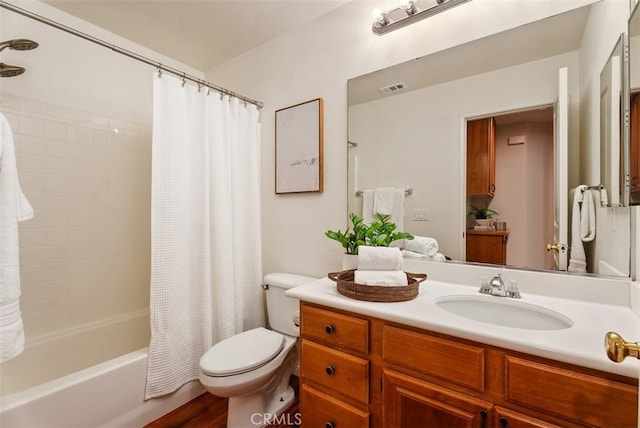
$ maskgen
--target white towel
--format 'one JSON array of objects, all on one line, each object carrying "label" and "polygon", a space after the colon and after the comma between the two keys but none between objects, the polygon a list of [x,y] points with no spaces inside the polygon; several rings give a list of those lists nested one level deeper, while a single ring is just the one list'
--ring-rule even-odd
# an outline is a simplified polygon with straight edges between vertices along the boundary
[{"label": "white towel", "polygon": [[363,190],[363,209],[362,216],[366,224],[368,224],[375,220],[377,214],[390,215],[390,221],[396,225],[396,231],[403,231],[404,225],[404,208],[405,190],[397,188],[385,187],[375,189]]},{"label": "white towel", "polygon": [[374,202],[374,190],[368,189],[363,191],[363,201],[362,216],[364,223],[369,224],[374,220],[376,216],[375,216],[373,208]]},{"label": "white towel", "polygon": [[439,247],[436,239],[429,237],[415,236],[413,240],[405,240],[404,248],[407,250],[416,252],[424,254],[424,255],[433,256],[438,252]]},{"label": "white towel", "polygon": [[388,286],[399,286],[408,285],[407,277],[405,272],[397,270],[356,270],[354,273],[354,282],[365,285]]},{"label": "white towel", "polygon": [[427,255],[409,250],[404,249],[402,252],[403,257],[412,258],[417,258],[427,260],[442,262],[442,261],[446,261],[446,256],[443,255],[445,254],[440,253],[436,253],[432,256]]},{"label": "white towel", "polygon": [[586,189],[583,193],[580,214],[580,234],[582,242],[590,242],[595,238],[596,232],[596,223],[594,203],[594,196],[591,190]]},{"label": "white towel", "polygon": [[599,192],[600,194],[600,206],[605,207],[608,205],[608,198],[607,191],[604,187],[602,188],[601,188]]},{"label": "white towel", "polygon": [[358,246],[358,270],[373,270],[390,271],[394,270],[403,271],[403,260],[401,250],[397,247],[384,247]]},{"label": "white towel", "polygon": [[571,222],[571,240],[570,259],[568,267],[568,272],[573,272],[586,273],[586,256],[581,235],[581,208],[580,204],[583,199],[583,192],[588,187],[584,185],[581,185],[571,190],[570,195],[573,193],[573,200]]},{"label": "white towel", "polygon": [[19,308],[20,286],[19,255],[18,222],[32,218],[34,214],[31,206],[22,192],[19,184],[13,136],[10,126],[6,118],[0,112],[0,145],[2,152],[0,159],[0,363],[15,357],[24,350],[24,337],[23,326]]}]

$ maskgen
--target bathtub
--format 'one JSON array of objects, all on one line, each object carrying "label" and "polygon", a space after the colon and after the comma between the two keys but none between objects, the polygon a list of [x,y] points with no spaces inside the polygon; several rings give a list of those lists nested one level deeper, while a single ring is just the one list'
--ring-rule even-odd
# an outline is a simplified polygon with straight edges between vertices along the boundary
[{"label": "bathtub", "polygon": [[0,398],[0,425],[4,428],[23,427],[27,428],[116,427],[142,427],[205,392],[198,381],[190,382],[174,393],[160,398],[144,401],[144,394],[148,353],[144,348],[91,367],[17,393],[6,395]]}]

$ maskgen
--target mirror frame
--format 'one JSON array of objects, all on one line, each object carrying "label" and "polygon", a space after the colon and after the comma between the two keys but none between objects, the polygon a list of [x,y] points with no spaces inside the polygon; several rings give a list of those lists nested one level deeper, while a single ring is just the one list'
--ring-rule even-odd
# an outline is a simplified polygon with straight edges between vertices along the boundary
[{"label": "mirror frame", "polygon": [[[631,141],[631,99],[633,94],[640,92],[640,86],[636,88],[631,88],[632,64],[634,56],[638,56],[639,58],[636,62],[640,61],[640,43],[632,44],[633,35],[640,41],[640,2],[636,2],[632,9],[628,20],[627,35],[627,43],[625,53],[626,64],[625,68],[627,75],[627,85],[623,102],[626,106],[624,117],[626,136],[623,136],[625,145],[623,151],[621,160],[625,172],[624,179],[623,206],[635,206],[640,205],[640,191],[633,191],[631,180],[632,153],[638,155],[640,142],[635,142],[636,146],[631,146],[635,143]],[[632,33],[632,25],[635,21],[638,28],[637,34]],[[640,159],[636,159],[634,164],[640,164]],[[640,66],[639,69],[634,71],[640,76]],[[635,52],[631,50],[635,46]]]}]

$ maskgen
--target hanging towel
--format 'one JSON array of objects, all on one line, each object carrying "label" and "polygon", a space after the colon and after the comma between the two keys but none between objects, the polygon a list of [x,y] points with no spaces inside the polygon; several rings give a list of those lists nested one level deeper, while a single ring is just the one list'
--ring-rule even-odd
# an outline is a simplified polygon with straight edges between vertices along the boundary
[{"label": "hanging towel", "polygon": [[583,242],[590,242],[595,238],[596,232],[596,223],[594,203],[594,193],[590,190],[586,189],[583,193],[580,214],[580,237]]},{"label": "hanging towel", "polygon": [[5,116],[0,113],[0,148],[2,156],[0,158],[0,363],[6,361],[19,355],[24,349],[24,331],[19,307],[20,287],[19,256],[18,222],[33,218],[34,214],[33,209],[24,195],[19,184],[13,136],[10,126]]},{"label": "hanging towel", "polygon": [[369,224],[375,220],[375,216],[373,208],[374,204],[374,189],[363,190],[363,203],[362,216],[364,223]]},{"label": "hanging towel", "polygon": [[568,268],[568,272],[573,272],[586,273],[586,255],[584,249],[581,233],[581,204],[583,201],[584,196],[583,191],[587,190],[587,186],[581,185],[571,190],[573,198],[571,222],[571,241],[570,258]]}]

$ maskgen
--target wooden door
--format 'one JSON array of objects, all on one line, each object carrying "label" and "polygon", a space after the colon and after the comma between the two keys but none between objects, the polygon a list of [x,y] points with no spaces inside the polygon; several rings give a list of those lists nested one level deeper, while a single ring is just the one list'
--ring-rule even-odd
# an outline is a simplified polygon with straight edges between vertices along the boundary
[{"label": "wooden door", "polygon": [[467,196],[489,196],[493,197],[495,190],[495,123],[493,118],[486,118],[467,121]]}]

